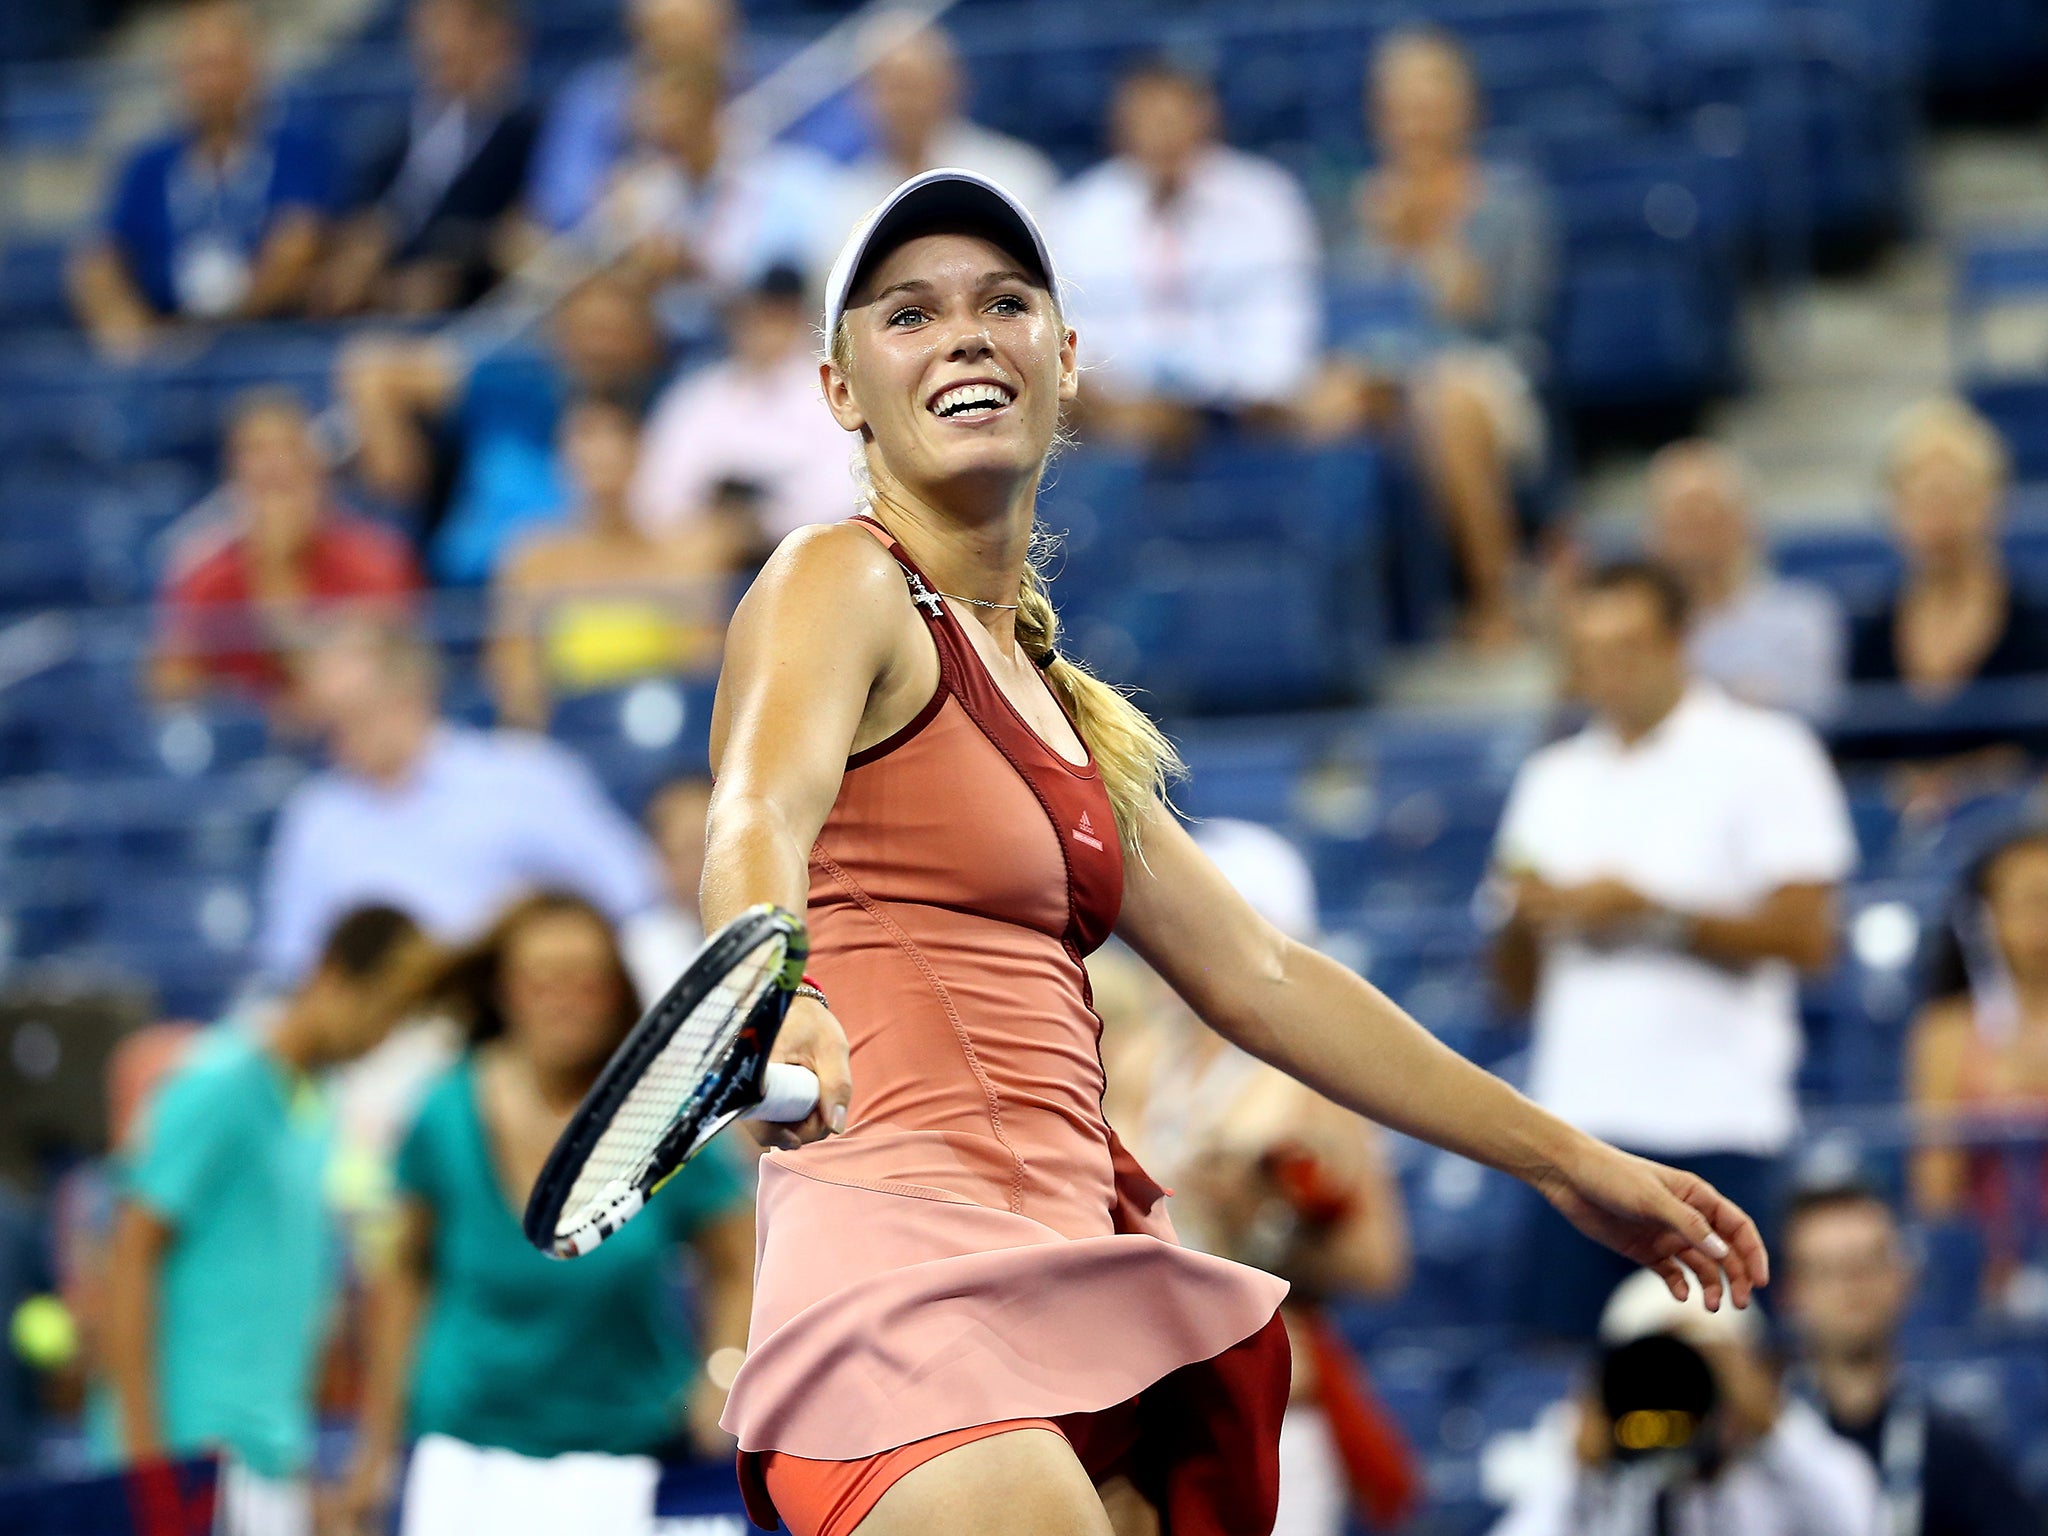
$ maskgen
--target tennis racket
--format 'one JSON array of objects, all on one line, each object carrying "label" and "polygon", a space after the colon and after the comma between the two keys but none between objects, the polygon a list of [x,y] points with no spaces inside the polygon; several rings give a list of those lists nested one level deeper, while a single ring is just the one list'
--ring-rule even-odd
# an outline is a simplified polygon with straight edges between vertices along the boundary
[{"label": "tennis racket", "polygon": [[765,903],[743,912],[709,939],[660,1001],[640,1020],[608,1062],[555,1145],[531,1193],[522,1225],[529,1241],[542,1252],[563,1260],[590,1253],[636,1214],[657,1189],[735,1118],[802,1121],[818,1103],[819,1082],[809,1068],[767,1061],[808,956],[808,935],[800,917]]}]

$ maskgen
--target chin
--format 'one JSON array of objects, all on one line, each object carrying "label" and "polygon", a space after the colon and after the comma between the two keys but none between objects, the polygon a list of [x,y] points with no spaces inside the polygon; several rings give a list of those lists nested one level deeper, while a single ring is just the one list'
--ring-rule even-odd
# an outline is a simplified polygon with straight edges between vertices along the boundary
[{"label": "chin", "polygon": [[1050,443],[1023,441],[1015,437],[990,437],[984,440],[950,443],[932,455],[930,461],[933,481],[940,483],[1002,479],[1015,481],[1035,476],[1043,467]]}]

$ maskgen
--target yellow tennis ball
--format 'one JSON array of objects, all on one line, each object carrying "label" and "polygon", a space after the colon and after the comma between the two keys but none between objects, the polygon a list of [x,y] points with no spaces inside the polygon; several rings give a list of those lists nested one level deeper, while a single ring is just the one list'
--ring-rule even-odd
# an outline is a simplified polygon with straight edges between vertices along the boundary
[{"label": "yellow tennis ball", "polygon": [[54,1295],[44,1294],[25,1299],[15,1310],[11,1325],[11,1339],[14,1350],[24,1360],[39,1369],[52,1370],[68,1364],[78,1351],[77,1326],[63,1302]]}]

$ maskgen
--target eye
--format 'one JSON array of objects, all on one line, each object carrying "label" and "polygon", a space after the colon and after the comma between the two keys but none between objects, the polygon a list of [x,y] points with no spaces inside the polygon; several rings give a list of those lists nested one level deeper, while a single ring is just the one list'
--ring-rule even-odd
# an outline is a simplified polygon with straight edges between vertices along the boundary
[{"label": "eye", "polygon": [[908,323],[917,323],[929,318],[925,311],[917,306],[906,306],[890,315],[886,323],[892,327]]},{"label": "eye", "polygon": [[994,299],[989,307],[999,313],[1008,316],[1014,316],[1027,313],[1029,307],[1025,300],[1018,295],[1006,294]]}]

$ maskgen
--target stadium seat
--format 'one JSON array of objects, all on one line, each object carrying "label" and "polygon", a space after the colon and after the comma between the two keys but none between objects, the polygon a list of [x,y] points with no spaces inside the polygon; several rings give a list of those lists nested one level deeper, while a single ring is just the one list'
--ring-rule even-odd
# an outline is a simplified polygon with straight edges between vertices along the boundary
[{"label": "stadium seat", "polygon": [[653,678],[614,689],[568,696],[557,702],[549,726],[550,734],[584,756],[620,803],[636,813],[660,785],[675,777],[708,775],[713,679]]}]

